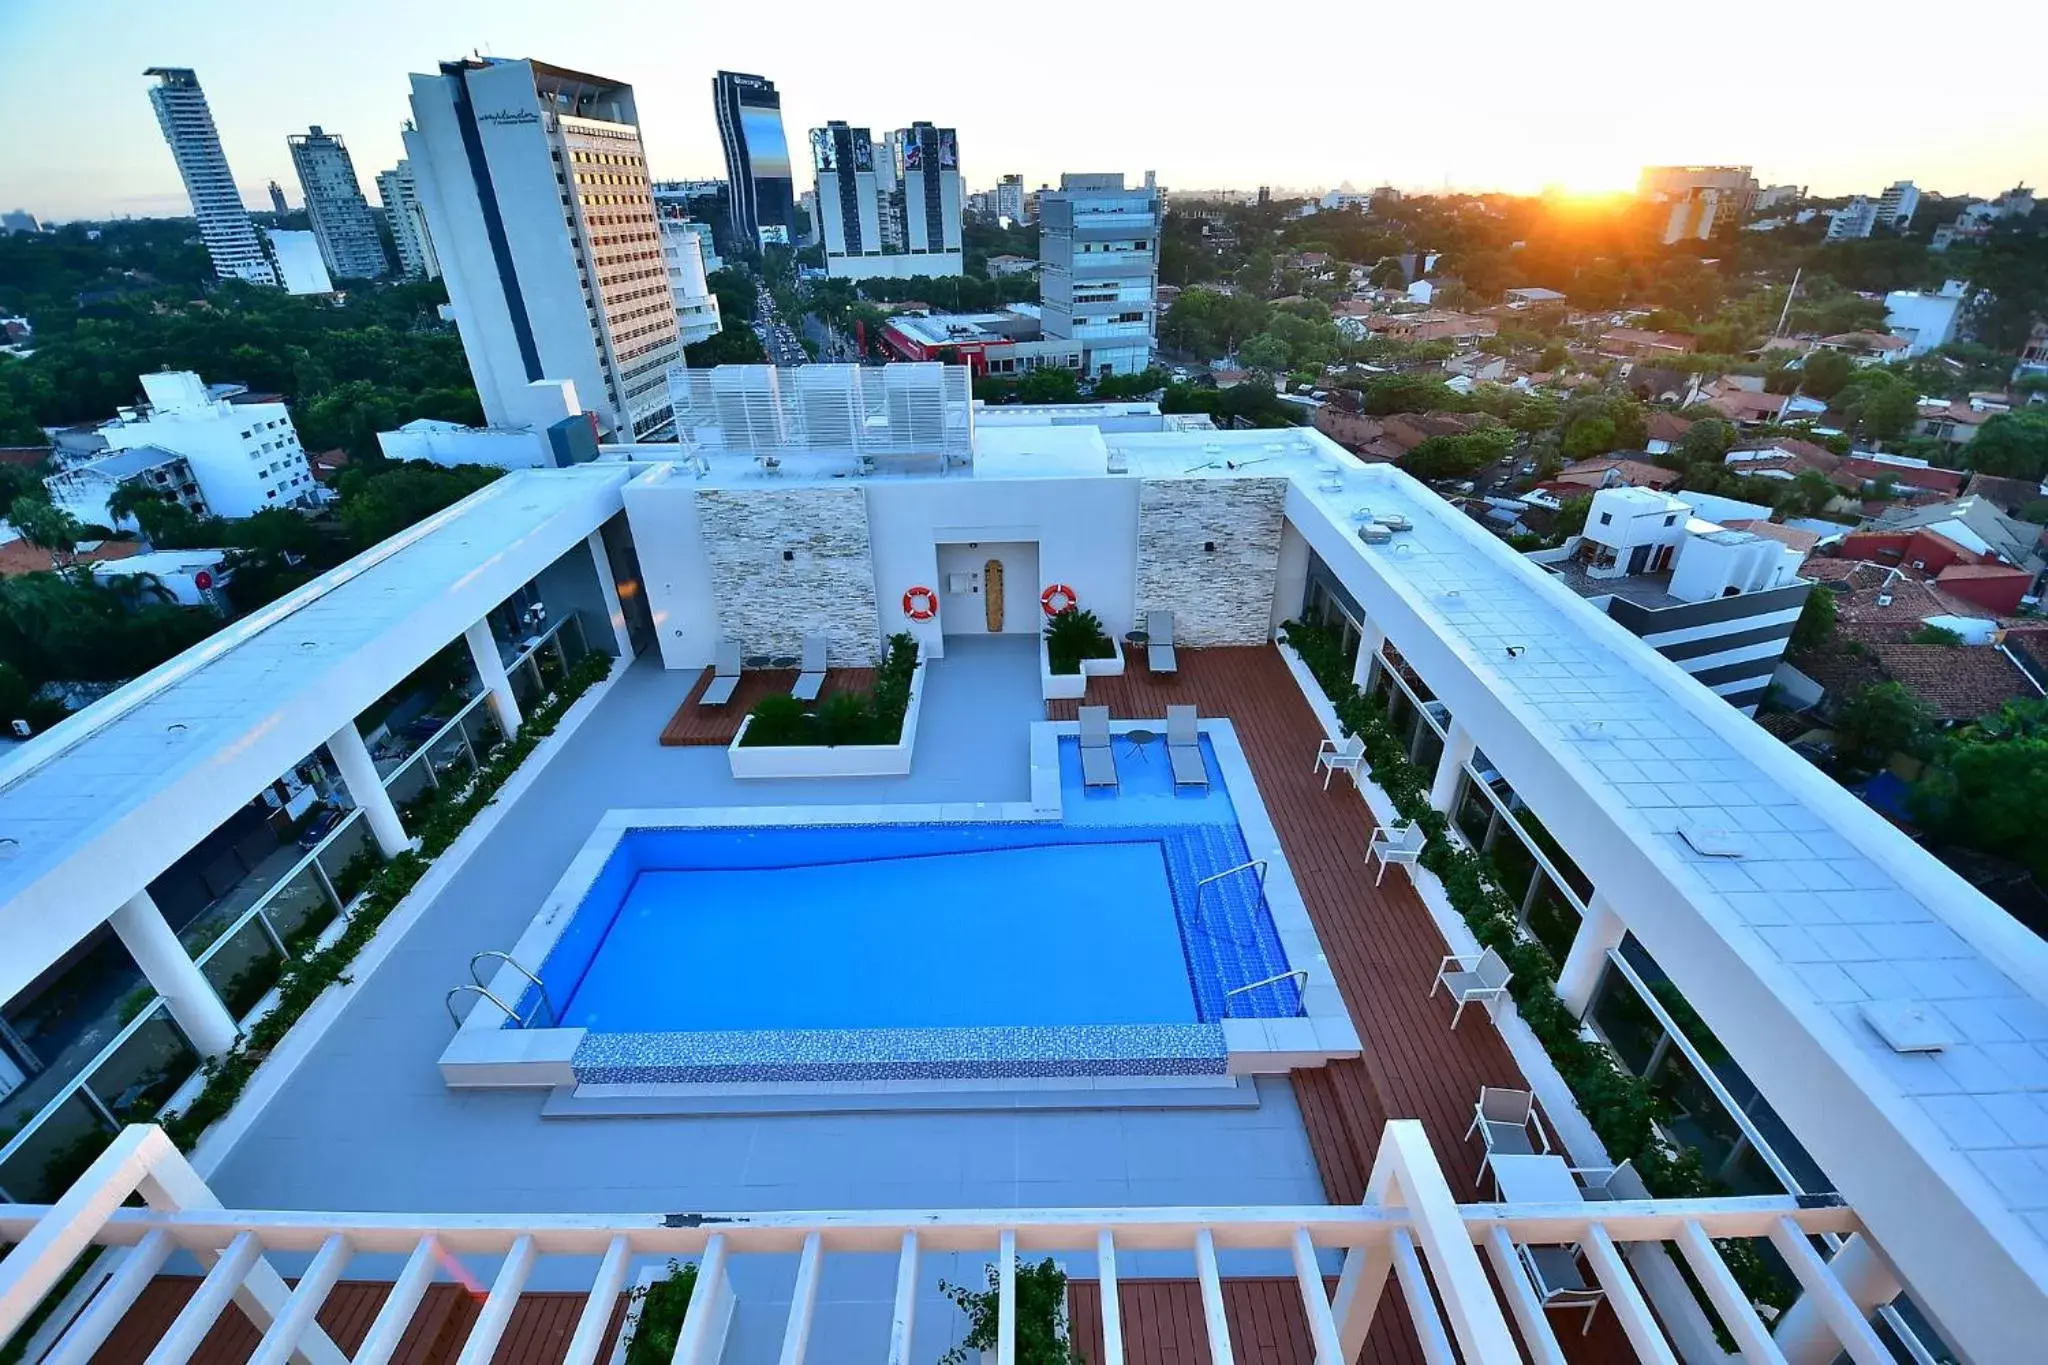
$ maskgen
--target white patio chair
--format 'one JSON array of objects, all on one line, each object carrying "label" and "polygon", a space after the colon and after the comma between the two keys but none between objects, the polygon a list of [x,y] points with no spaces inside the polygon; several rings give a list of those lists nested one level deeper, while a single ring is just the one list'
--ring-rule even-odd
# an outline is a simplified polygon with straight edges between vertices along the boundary
[{"label": "white patio chair", "polygon": [[1605,1291],[1596,1283],[1589,1280],[1581,1267],[1579,1250],[1576,1245],[1556,1246],[1516,1245],[1519,1258],[1544,1309],[1584,1309],[1586,1315],[1581,1330],[1581,1336],[1589,1334]]},{"label": "white patio chair", "polygon": [[1363,738],[1355,735],[1340,741],[1325,739],[1320,743],[1313,771],[1323,771],[1325,791],[1335,771],[1344,771],[1350,775],[1356,788],[1359,784],[1365,756]]},{"label": "white patio chair", "polygon": [[1368,867],[1376,856],[1382,865],[1375,879],[1375,886],[1380,885],[1388,865],[1413,866],[1417,864],[1426,844],[1426,831],[1412,821],[1398,821],[1390,825],[1383,825],[1374,830],[1369,841],[1366,859]]},{"label": "white patio chair", "polygon": [[1152,673],[1177,673],[1177,658],[1174,646],[1174,617],[1172,611],[1152,611],[1147,614],[1147,668]]},{"label": "white patio chair", "polygon": [[1552,1146],[1535,1108],[1533,1091],[1482,1086],[1475,1108],[1475,1118],[1465,1137],[1468,1142],[1475,1133],[1480,1134],[1485,1149],[1481,1160],[1480,1177],[1486,1174],[1495,1155],[1549,1155]]},{"label": "white patio chair", "polygon": [[1476,1001],[1481,1002],[1491,1018],[1497,1019],[1498,1004],[1508,996],[1507,988],[1512,976],[1511,969],[1495,949],[1488,947],[1480,955],[1448,955],[1443,958],[1430,993],[1432,999],[1440,988],[1447,988],[1457,1004],[1452,1026],[1455,1031],[1465,1006]]},{"label": "white patio chair", "polygon": [[817,635],[804,636],[802,644],[802,668],[790,694],[803,702],[817,700],[828,671],[826,637]]},{"label": "white patio chair", "polygon": [[1117,788],[1119,781],[1110,741],[1109,710],[1106,706],[1083,706],[1076,709],[1079,728],[1079,745],[1085,786]]},{"label": "white patio chair", "polygon": [[729,639],[721,639],[715,649],[712,677],[698,701],[699,706],[720,706],[729,702],[740,681],[741,669],[740,647],[737,642]]},{"label": "white patio chair", "polygon": [[1616,1166],[1608,1167],[1571,1168],[1573,1175],[1579,1181],[1585,1198],[1591,1201],[1608,1201],[1646,1199],[1650,1197],[1646,1184],[1635,1170],[1631,1160],[1626,1160]]},{"label": "white patio chair", "polygon": [[1167,708],[1167,749],[1176,786],[1208,786],[1208,776],[1200,748],[1197,707],[1190,705],[1172,705]]}]

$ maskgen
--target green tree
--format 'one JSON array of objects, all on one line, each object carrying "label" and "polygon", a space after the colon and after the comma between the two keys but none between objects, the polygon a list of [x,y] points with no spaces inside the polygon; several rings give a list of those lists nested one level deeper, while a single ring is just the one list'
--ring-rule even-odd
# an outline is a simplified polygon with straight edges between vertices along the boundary
[{"label": "green tree", "polygon": [[1909,803],[1917,820],[1938,838],[2028,862],[2038,876],[2048,876],[2048,842],[2040,837],[2041,812],[2048,809],[2048,707],[2039,700],[2009,704],[1944,741],[1934,759],[1910,792]]},{"label": "green tree", "polygon": [[1832,636],[1836,626],[1837,610],[1835,594],[1822,588],[1816,588],[1808,593],[1790,639],[1792,649],[1806,651],[1821,648]]},{"label": "green tree", "polygon": [[1876,441],[1903,438],[1917,420],[1918,394],[1914,385],[1878,367],[1868,367],[1858,371],[1837,395],[1837,404],[1862,436]]},{"label": "green tree", "polygon": [[1823,400],[1832,399],[1847,383],[1856,369],[1854,361],[1843,352],[1831,350],[1816,350],[1807,355],[1799,371],[1799,388],[1807,394]]},{"label": "green tree", "polygon": [[1896,681],[1865,685],[1839,706],[1834,725],[1837,751],[1843,765],[1850,775],[1868,775],[1884,767],[1895,753],[1915,755],[1924,749],[1934,723],[1930,709],[1905,687]]},{"label": "green tree", "polygon": [[1561,544],[1571,537],[1582,533],[1591,508],[1591,495],[1570,498],[1563,502],[1552,524],[1551,538],[1554,543]]},{"label": "green tree", "polygon": [[39,499],[21,496],[11,504],[8,519],[26,542],[50,554],[52,567],[68,565],[74,560],[76,543],[82,538],[82,526],[74,515]]},{"label": "green tree", "polygon": [[1564,433],[1561,451],[1567,459],[1576,461],[1604,454],[1618,448],[1614,421],[1604,414],[1589,414],[1574,420]]},{"label": "green tree", "polygon": [[1386,374],[1372,377],[1362,388],[1363,411],[1372,415],[1385,415],[1400,412],[1464,411],[1470,405],[1440,378],[1424,374]]},{"label": "green tree", "polygon": [[1287,369],[1292,353],[1287,343],[1271,332],[1263,332],[1247,341],[1239,348],[1238,357],[1246,368],[1266,371],[1270,373],[1281,373]]},{"label": "green tree", "polygon": [[473,493],[504,473],[495,467],[469,465],[449,468],[422,461],[395,463],[374,472],[352,468],[341,475],[339,519],[357,549],[368,548]]},{"label": "green tree", "polygon": [[711,368],[724,364],[758,364],[766,362],[766,353],[752,329],[744,324],[735,324],[728,320],[722,331],[702,341],[685,347],[685,364],[691,368]]},{"label": "green tree", "polygon": [[1681,437],[1677,449],[1681,459],[1689,463],[1721,464],[1726,454],[1734,445],[1735,431],[1730,424],[1717,418],[1706,418],[1694,422]]},{"label": "green tree", "polygon": [[1464,478],[1500,458],[1513,438],[1504,428],[1488,428],[1464,434],[1428,437],[1402,457],[1401,465],[1415,477],[1426,480],[1436,480]]},{"label": "green tree", "polygon": [[1965,462],[1973,470],[1989,474],[2038,482],[2048,477],[2048,409],[2026,408],[1992,416],[1983,423],[1963,450]]},{"label": "green tree", "polygon": [[1020,401],[1027,403],[1063,403],[1077,401],[1080,397],[1078,379],[1072,371],[1054,366],[1042,366],[1027,372],[1017,380],[1017,395]]},{"label": "green tree", "polygon": [[1393,256],[1386,256],[1373,267],[1368,276],[1369,283],[1375,288],[1394,289],[1405,289],[1410,281],[1400,258]]}]

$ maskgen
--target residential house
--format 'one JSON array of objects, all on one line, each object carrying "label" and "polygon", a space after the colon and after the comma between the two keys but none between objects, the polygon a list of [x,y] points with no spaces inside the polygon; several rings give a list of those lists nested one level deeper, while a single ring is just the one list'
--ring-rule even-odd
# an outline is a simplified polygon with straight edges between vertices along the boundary
[{"label": "residential house", "polygon": [[1703,389],[1699,399],[1730,421],[1739,425],[1755,425],[1785,421],[1801,416],[1818,415],[1826,411],[1826,403],[1798,395],[1779,395],[1764,391],[1761,378],[1753,376],[1723,376]]},{"label": "residential house", "polygon": [[1843,461],[1826,447],[1797,438],[1777,437],[1769,440],[1740,445],[1728,451],[1723,457],[1724,463],[1740,474],[1790,480],[1802,472],[1812,470],[1831,477]]},{"label": "residential house", "polygon": [[1497,335],[1499,328],[1495,318],[1440,310],[1429,309],[1420,312],[1402,313],[1376,313],[1364,319],[1366,330],[1380,339],[1413,342],[1473,339]]},{"label": "residential house", "polygon": [[1888,364],[1906,354],[1909,349],[1909,342],[1891,334],[1867,331],[1857,331],[1820,338],[1813,343],[1814,348],[1844,353],[1861,362]]},{"label": "residential house", "polygon": [[1967,400],[1957,401],[1923,398],[1919,404],[1915,430],[1917,434],[1941,440],[1952,446],[1965,446],[1974,436],[1977,429],[1992,416],[2010,411],[2011,403],[2001,395],[1971,394]]},{"label": "residential house", "polygon": [[2009,515],[2018,518],[2023,516],[2023,509],[2048,499],[2048,488],[2034,481],[2008,478],[1980,473],[1973,473],[1962,491],[1969,496],[1984,498]]},{"label": "residential house", "polygon": [[1831,473],[1832,480],[1846,491],[1857,494],[1890,486],[1894,490],[1909,489],[1934,493],[1947,500],[1960,495],[1966,476],[1963,472],[1934,466],[1924,460],[1878,453],[1853,452],[1850,456],[1840,461]]},{"label": "residential house", "polygon": [[1505,290],[1502,297],[1509,308],[1525,308],[1542,304],[1556,303],[1561,304],[1566,301],[1568,295],[1555,290],[1537,287],[1525,287]]},{"label": "residential house", "polygon": [[985,273],[991,278],[1030,274],[1038,269],[1040,263],[1037,258],[1010,254],[999,254],[985,258]]},{"label": "residential house", "polygon": [[2013,518],[1983,497],[1964,497],[1946,502],[1913,508],[1896,509],[1879,516],[1871,529],[1897,532],[1926,528],[1977,554],[1994,555],[2005,562],[2037,572],[2044,566],[2041,550],[2042,527]]},{"label": "residential house", "polygon": [[[0,579],[31,573],[50,571],[53,567],[52,557],[49,551],[18,537],[0,542]],[[72,547],[71,562],[79,565],[120,560],[140,553],[147,548],[138,541],[92,538],[78,542]]]},{"label": "residential house", "polygon": [[50,501],[87,525],[117,527],[123,519],[115,517],[109,503],[118,488],[134,484],[179,505],[197,517],[206,516],[210,510],[190,461],[184,454],[146,443],[125,448],[46,476],[44,482]]},{"label": "residential house", "polygon": [[1696,339],[1688,335],[1624,327],[1616,327],[1603,332],[1599,339],[1600,355],[1616,359],[1639,359],[1692,353],[1696,347]]},{"label": "residential house", "polygon": [[1508,366],[1506,357],[1475,351],[1446,359],[1443,366],[1446,373],[1476,382],[1504,382]]},{"label": "residential house", "polygon": [[2021,599],[2032,590],[2034,575],[2027,569],[2005,561],[1993,553],[1971,549],[1936,530],[1920,527],[1904,531],[1862,530],[1845,535],[1834,550],[1839,556],[1898,570],[1917,581],[1928,581],[1957,597],[2001,613],[2017,612]]},{"label": "residential house", "polygon": [[1647,419],[1646,452],[1653,455],[1666,453],[1677,447],[1693,424],[1690,420],[1669,412],[1657,411],[1651,413]]},{"label": "residential house", "polygon": [[1571,485],[1581,490],[1620,487],[1646,488],[1661,491],[1673,487],[1681,477],[1678,472],[1649,462],[1621,456],[1606,456],[1582,461],[1566,466],[1555,475],[1552,482]]}]

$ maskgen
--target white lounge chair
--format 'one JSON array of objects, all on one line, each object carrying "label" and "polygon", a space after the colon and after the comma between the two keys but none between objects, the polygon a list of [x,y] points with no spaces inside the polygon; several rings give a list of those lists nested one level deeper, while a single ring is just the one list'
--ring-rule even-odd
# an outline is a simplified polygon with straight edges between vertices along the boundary
[{"label": "white lounge chair", "polygon": [[1119,782],[1110,742],[1109,711],[1106,706],[1083,706],[1078,708],[1079,744],[1085,787],[1119,787]]},{"label": "white lounge chair", "polygon": [[1200,747],[1197,711],[1194,705],[1172,705],[1167,708],[1167,747],[1176,786],[1208,786],[1208,778]]},{"label": "white lounge chair", "polygon": [[1475,1117],[1466,1135],[1467,1141],[1476,1133],[1481,1136],[1485,1148],[1480,1169],[1482,1179],[1495,1155],[1548,1155],[1551,1150],[1550,1140],[1535,1109],[1533,1091],[1482,1086],[1475,1108]]},{"label": "white lounge chair", "polygon": [[1345,771],[1351,776],[1355,787],[1359,784],[1359,775],[1365,759],[1363,737],[1352,735],[1341,741],[1326,739],[1322,741],[1317,752],[1315,770],[1324,771],[1324,786],[1327,791],[1332,775],[1337,771]]},{"label": "white lounge chair", "polygon": [[1154,673],[1177,673],[1177,661],[1174,646],[1174,620],[1172,611],[1152,611],[1147,614],[1147,668]]},{"label": "white lounge chair", "polygon": [[1495,949],[1489,947],[1477,956],[1448,955],[1443,958],[1430,994],[1432,999],[1440,987],[1448,988],[1457,1005],[1452,1025],[1455,1030],[1466,1006],[1476,1001],[1482,1003],[1491,1017],[1497,1018],[1498,1003],[1507,998],[1512,971]]},{"label": "white lounge chair", "polygon": [[1368,867],[1376,856],[1382,865],[1375,879],[1376,887],[1382,881],[1388,864],[1412,866],[1418,863],[1427,841],[1426,830],[1412,821],[1397,821],[1392,824],[1376,828],[1370,837],[1366,858]]},{"label": "white lounge chair", "polygon": [[730,701],[740,681],[741,669],[740,647],[737,642],[729,639],[721,639],[714,653],[713,676],[698,700],[699,706],[721,706]]},{"label": "white lounge chair", "polygon": [[802,644],[802,669],[791,691],[791,695],[802,701],[813,701],[818,697],[827,673],[827,641],[825,636],[804,636]]}]

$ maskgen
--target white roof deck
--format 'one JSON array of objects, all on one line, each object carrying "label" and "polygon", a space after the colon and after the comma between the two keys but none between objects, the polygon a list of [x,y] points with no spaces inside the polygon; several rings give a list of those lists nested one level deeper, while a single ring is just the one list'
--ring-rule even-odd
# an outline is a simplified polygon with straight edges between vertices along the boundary
[{"label": "white roof deck", "polygon": [[591,465],[570,470],[512,474],[181,655],[18,750],[0,771],[0,993],[5,1000],[275,777],[620,508],[618,489],[636,472],[627,466]]}]

